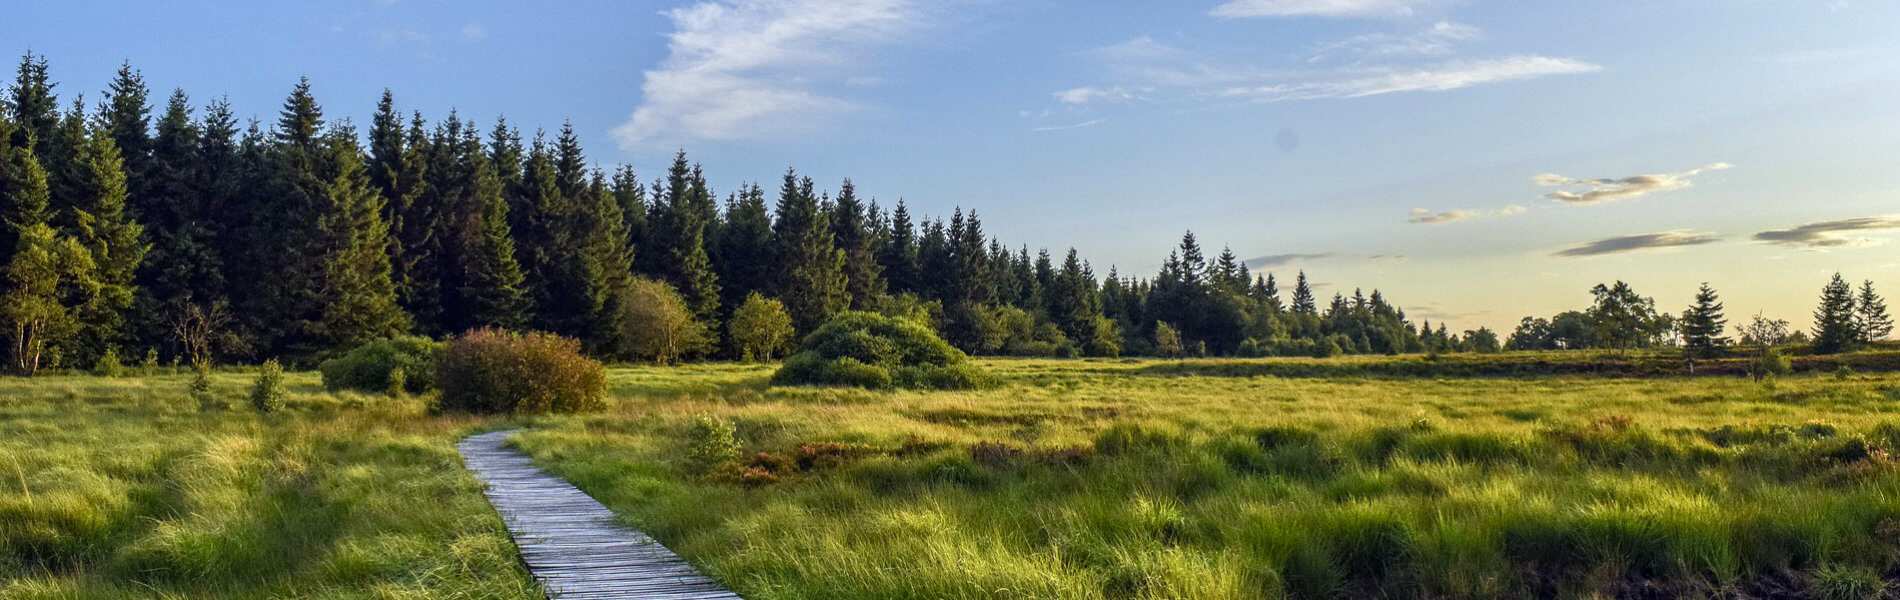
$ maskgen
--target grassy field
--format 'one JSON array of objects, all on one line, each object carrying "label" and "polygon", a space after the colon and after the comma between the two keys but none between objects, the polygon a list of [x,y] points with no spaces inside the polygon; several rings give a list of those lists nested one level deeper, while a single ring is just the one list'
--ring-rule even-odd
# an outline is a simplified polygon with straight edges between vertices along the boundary
[{"label": "grassy field", "polygon": [[206,405],[188,398],[186,375],[137,378],[51,377],[32,380],[0,379],[0,599],[173,598],[539,598],[539,592],[516,561],[505,531],[450,445],[464,433],[486,425],[477,420],[428,416],[422,401],[323,393],[313,374],[293,374],[289,411],[260,416],[241,401],[249,375],[222,374],[213,390],[224,400]]},{"label": "grassy field", "polygon": [[[1900,376],[1807,373],[1762,384],[1739,378],[1618,378],[1595,376],[1436,379],[1396,376],[1263,375],[1247,362],[984,360],[1004,384],[978,392],[886,392],[767,387],[770,367],[721,364],[612,370],[613,407],[601,414],[502,421],[428,415],[422,401],[320,392],[311,374],[294,374],[290,411],[261,417],[238,403],[248,375],[220,375],[219,391],[232,405],[201,406],[185,396],[186,377],[0,379],[0,598],[532,598],[536,592],[450,444],[461,434],[510,424],[531,427],[515,444],[751,599],[1537,597],[1877,597],[1900,570],[1900,463],[1886,453],[1900,444]],[[739,468],[708,468],[692,461],[696,422],[731,422],[745,455]]]},{"label": "grassy field", "polygon": [[[1884,451],[1900,442],[1900,379],[1885,375],[1798,376],[1763,385],[1740,379],[1405,379],[1158,376],[1155,362],[986,361],[1007,383],[982,392],[927,393],[765,388],[764,369],[725,366],[618,370],[613,377],[620,400],[609,414],[543,419],[517,445],[752,598],[896,598],[1783,597],[1863,598],[1881,592],[1900,558],[1900,470]],[[691,424],[702,414],[731,421],[757,470],[738,481],[689,466]]]}]

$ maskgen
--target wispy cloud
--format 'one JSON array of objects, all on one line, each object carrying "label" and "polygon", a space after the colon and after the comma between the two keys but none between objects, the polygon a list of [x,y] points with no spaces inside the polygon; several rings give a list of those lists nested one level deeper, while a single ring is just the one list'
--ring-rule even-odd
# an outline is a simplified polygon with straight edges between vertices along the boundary
[{"label": "wispy cloud", "polygon": [[1086,104],[1092,102],[1106,100],[1124,100],[1133,98],[1132,94],[1120,87],[1107,88],[1080,87],[1054,93],[1057,99],[1066,104]]},{"label": "wispy cloud", "polygon": [[1420,224],[1439,224],[1483,217],[1508,216],[1520,214],[1526,211],[1525,207],[1514,205],[1510,205],[1501,209],[1493,210],[1457,210],[1435,213],[1423,208],[1418,208],[1411,211],[1412,217],[1407,219],[1407,223]]},{"label": "wispy cloud", "polygon": [[1336,253],[1327,252],[1323,253],[1291,253],[1268,255],[1245,260],[1244,264],[1251,269],[1280,267],[1300,263],[1336,256]]},{"label": "wispy cloud", "polygon": [[465,41],[471,42],[480,41],[486,38],[489,32],[486,27],[475,23],[467,23],[460,28],[460,37]]},{"label": "wispy cloud", "polygon": [[1578,60],[1529,55],[1492,59],[1453,62],[1417,67],[1386,67],[1350,70],[1308,81],[1229,88],[1220,92],[1221,96],[1267,102],[1335,98],[1354,98],[1401,92],[1452,90],[1476,85],[1526,79],[1554,75],[1586,73],[1602,70],[1600,66]]},{"label": "wispy cloud", "polygon": [[1544,194],[1545,198],[1573,204],[1592,204],[1640,197],[1651,193],[1692,187],[1690,178],[1707,171],[1730,169],[1732,165],[1720,161],[1706,166],[1677,173],[1645,174],[1621,178],[1577,179],[1555,174],[1542,174],[1534,176],[1533,180],[1540,186],[1553,187],[1577,187],[1588,188],[1580,193],[1572,191],[1557,191]]},{"label": "wispy cloud", "polygon": [[1752,239],[1759,242],[1820,250],[1830,248],[1878,244],[1881,240],[1864,237],[1850,237],[1842,234],[1848,232],[1863,232],[1900,230],[1900,217],[1862,217],[1809,223],[1787,229],[1763,231],[1753,235]]},{"label": "wispy cloud", "polygon": [[627,147],[662,137],[725,140],[773,135],[794,124],[810,124],[815,118],[854,106],[851,101],[834,96],[826,87],[843,87],[862,77],[862,58],[868,49],[896,44],[931,21],[931,9],[917,0],[711,0],[665,12],[675,30],[667,35],[670,55],[658,68],[644,72],[643,102],[613,134]]},{"label": "wispy cloud", "polygon": [[1473,26],[1443,21],[1439,21],[1425,31],[1409,34],[1382,32],[1359,35],[1320,44],[1315,47],[1315,53],[1307,62],[1315,62],[1336,54],[1344,54],[1362,57],[1383,57],[1417,55],[1439,55],[1451,53],[1458,43],[1479,39],[1483,31]]},{"label": "wispy cloud", "polygon": [[1624,253],[1649,249],[1701,245],[1718,241],[1720,237],[1708,232],[1669,231],[1663,232],[1613,237],[1596,240],[1554,252],[1553,255],[1564,257],[1582,257]]},{"label": "wispy cloud", "polygon": [[1042,126],[1033,128],[1029,131],[1036,132],[1059,131],[1077,129],[1099,125],[1108,121],[1105,119],[1096,119],[1070,125],[1050,126]]},{"label": "wispy cloud", "polygon": [[1220,18],[1299,17],[1394,17],[1414,14],[1416,10],[1425,6],[1438,3],[1431,0],[1231,0],[1214,8],[1210,14]]},{"label": "wispy cloud", "polygon": [[[1106,99],[1168,101],[1220,100],[1266,102],[1361,97],[1403,92],[1451,90],[1494,83],[1599,71],[1601,66],[1576,59],[1530,55],[1446,61],[1456,41],[1478,37],[1477,29],[1441,21],[1426,32],[1410,35],[1377,34],[1357,36],[1317,47],[1315,56],[1284,68],[1272,68],[1245,61],[1224,59],[1165,44],[1146,36],[1083,53],[1115,84],[1081,87],[1055,92],[1056,99],[1067,104],[1086,104]],[[1348,52],[1357,59],[1344,67],[1314,67],[1329,52]],[[1431,62],[1413,63],[1426,55],[1437,57]]]}]

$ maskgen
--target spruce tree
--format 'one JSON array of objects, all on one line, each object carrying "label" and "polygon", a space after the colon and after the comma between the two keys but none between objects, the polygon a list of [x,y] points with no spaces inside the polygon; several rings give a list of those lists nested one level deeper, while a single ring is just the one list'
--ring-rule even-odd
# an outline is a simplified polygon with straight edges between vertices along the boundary
[{"label": "spruce tree", "polygon": [[501,180],[492,162],[484,159],[478,161],[474,192],[479,208],[477,231],[466,251],[466,271],[460,293],[465,303],[466,323],[459,323],[460,328],[497,327],[517,330],[526,327],[531,309],[528,303],[525,277],[516,258],[516,248],[509,222],[509,206]]},{"label": "spruce tree", "polygon": [[1819,305],[1814,314],[1815,321],[1812,346],[1816,354],[1828,354],[1844,352],[1852,349],[1861,337],[1855,322],[1855,306],[1853,290],[1837,272],[1824,288]]},{"label": "spruce tree", "polygon": [[95,129],[81,150],[85,178],[75,184],[80,193],[73,208],[78,241],[89,252],[94,268],[93,278],[96,286],[78,313],[82,328],[74,346],[67,350],[77,364],[88,365],[111,347],[124,343],[128,337],[127,314],[137,294],[135,275],[149,247],[143,239],[143,227],[133,219],[127,208],[127,183],[118,151],[109,130]]},{"label": "spruce tree", "polygon": [[[152,247],[137,274],[138,294],[134,309],[135,336],[146,347],[173,347],[172,325],[185,316],[185,308],[200,302],[216,302],[222,299],[224,286],[223,269],[217,246],[217,230],[223,222],[207,207],[214,194],[215,174],[202,165],[203,130],[193,119],[189,99],[181,89],[174,91],[156,125],[157,134],[153,137],[147,208],[140,219]],[[219,134],[230,135],[228,124]]]},{"label": "spruce tree", "polygon": [[1681,324],[1681,329],[1686,353],[1692,358],[1714,358],[1721,346],[1728,344],[1728,338],[1722,334],[1726,326],[1726,320],[1723,313],[1723,306],[1714,290],[1705,281],[1694,298],[1694,303],[1684,312]]},{"label": "spruce tree", "polygon": [[628,236],[620,204],[602,174],[596,172],[587,188],[582,190],[577,207],[580,213],[583,241],[581,258],[588,287],[587,307],[590,311],[590,324],[585,341],[599,352],[617,347],[612,334],[620,329],[618,320],[625,314],[616,303],[618,299],[626,297],[633,284],[633,266],[634,250],[627,242]]},{"label": "spruce tree", "polygon": [[1316,310],[1316,304],[1310,287],[1303,270],[1298,273],[1296,285],[1292,301],[1291,310],[1296,313],[1307,314],[1314,314]]},{"label": "spruce tree", "polygon": [[1855,303],[1856,327],[1861,342],[1869,344],[1885,339],[1893,330],[1893,321],[1889,314],[1883,298],[1875,291],[1872,280],[1864,280]]},{"label": "spruce tree", "polygon": [[19,244],[19,233],[33,226],[49,223],[52,212],[48,176],[34,152],[30,134],[15,124],[0,120],[0,257],[9,259]]},{"label": "spruce tree", "polygon": [[879,261],[890,292],[894,294],[910,293],[920,294],[918,244],[916,230],[905,202],[901,198],[890,215],[888,241],[880,249]]},{"label": "spruce tree", "polygon": [[321,317],[313,334],[334,349],[351,348],[372,340],[400,335],[407,331],[410,323],[398,304],[387,247],[389,235],[382,197],[369,183],[354,129],[345,125],[326,136],[327,161],[334,173],[322,189],[327,203],[318,219],[323,267]]},{"label": "spruce tree", "polygon": [[847,178],[843,182],[830,216],[833,238],[845,257],[844,269],[851,308],[865,310],[872,306],[885,291],[885,283],[882,277],[882,268],[878,261],[878,241],[873,214],[856,195],[853,183]]},{"label": "spruce tree", "polygon": [[49,78],[47,61],[45,55],[35,55],[29,51],[22,58],[17,70],[15,82],[10,86],[6,106],[10,109],[8,115],[18,128],[16,133],[32,138],[31,149],[34,155],[44,159],[51,156],[49,150],[54,141],[60,118],[58,102],[52,90],[57,86]]},{"label": "spruce tree", "polygon": [[683,151],[677,153],[662,186],[655,185],[655,205],[648,223],[651,248],[645,253],[647,269],[660,275],[661,279],[675,288],[699,321],[710,331],[716,331],[716,316],[721,303],[719,278],[713,268],[706,238],[710,223],[702,206],[710,200],[711,194],[699,169],[690,165]]},{"label": "spruce tree", "polygon": [[576,337],[582,334],[592,313],[588,300],[590,286],[581,261],[579,247],[584,241],[575,229],[576,214],[571,201],[562,193],[554,156],[541,136],[537,136],[526,156],[524,172],[517,189],[517,206],[512,208],[518,252],[523,256],[521,263],[529,283],[530,295],[535,311],[530,325],[543,330]]},{"label": "spruce tree", "polygon": [[777,246],[774,254],[778,260],[775,288],[776,294],[793,317],[794,327],[800,336],[809,333],[833,315],[847,308],[849,300],[844,271],[844,253],[836,247],[825,212],[821,208],[809,177],[801,179],[789,168],[784,177],[777,206],[773,233]]},{"label": "spruce tree", "polygon": [[99,108],[98,121],[118,148],[122,161],[128,196],[127,202],[133,215],[140,218],[153,209],[150,185],[152,164],[151,147],[149,90],[140,73],[127,62],[122,64],[109,86],[104,102]]},{"label": "spruce tree", "polygon": [[727,201],[724,232],[720,238],[716,261],[716,269],[719,275],[725,305],[737,307],[753,294],[771,289],[774,243],[772,223],[763,190],[756,184],[746,186]]}]

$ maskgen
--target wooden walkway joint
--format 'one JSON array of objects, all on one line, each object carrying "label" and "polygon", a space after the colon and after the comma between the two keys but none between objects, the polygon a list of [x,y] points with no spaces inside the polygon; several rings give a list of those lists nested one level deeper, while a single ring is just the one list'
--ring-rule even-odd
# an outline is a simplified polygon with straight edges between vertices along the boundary
[{"label": "wooden walkway joint", "polygon": [[504,446],[514,429],[474,435],[457,444],[466,465],[485,485],[485,495],[504,520],[530,572],[554,600],[619,599],[690,600],[741,600],[644,533],[619,525],[606,507],[574,486],[535,467],[529,458]]}]

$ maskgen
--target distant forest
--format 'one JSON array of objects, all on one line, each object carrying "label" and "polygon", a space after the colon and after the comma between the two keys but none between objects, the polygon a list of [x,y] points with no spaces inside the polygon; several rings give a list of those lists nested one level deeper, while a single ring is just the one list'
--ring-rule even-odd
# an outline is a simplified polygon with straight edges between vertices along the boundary
[{"label": "distant forest", "polygon": [[[1319,301],[1301,272],[1284,295],[1275,275],[1254,273],[1228,249],[1211,258],[1189,232],[1153,276],[1100,275],[1072,249],[1060,255],[1006,244],[986,234],[975,209],[931,217],[862,197],[847,178],[831,191],[788,169],[772,193],[752,182],[718,195],[684,152],[651,181],[623,165],[605,169],[588,160],[571,127],[526,136],[504,119],[483,127],[452,112],[435,122],[401,110],[387,91],[366,130],[323,112],[305,80],[292,89],[272,123],[246,122],[223,100],[197,105],[180,89],[155,106],[141,73],[126,64],[94,106],[74,94],[62,104],[43,55],[23,57],[0,114],[0,256],[8,364],[21,373],[130,357],[165,362],[248,361],[278,356],[303,365],[374,339],[413,334],[439,338],[482,327],[547,331],[579,339],[591,354],[616,359],[739,357],[736,313],[756,295],[802,336],[844,310],[874,311],[928,321],[948,342],[972,354],[1062,356],[1329,355],[1691,344],[1725,342],[1719,302],[1674,318],[1620,283],[1599,287],[1593,309],[1525,321],[1508,341],[1485,328],[1459,332],[1410,319],[1376,289]],[[1882,337],[1892,327],[1870,283],[1847,301],[1848,344]],[[664,352],[639,337],[657,335],[640,325],[668,317],[655,305],[678,306],[686,329],[668,328]]]}]

